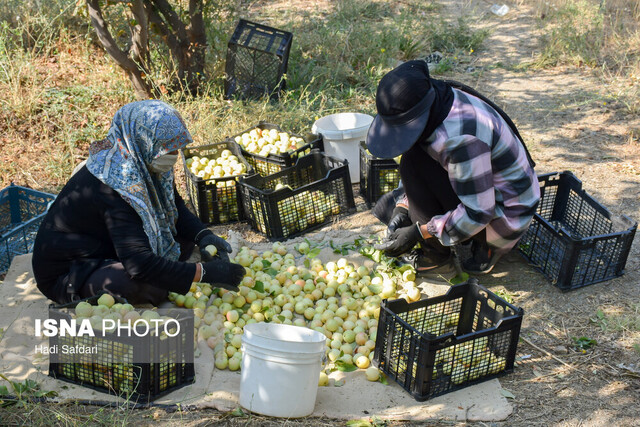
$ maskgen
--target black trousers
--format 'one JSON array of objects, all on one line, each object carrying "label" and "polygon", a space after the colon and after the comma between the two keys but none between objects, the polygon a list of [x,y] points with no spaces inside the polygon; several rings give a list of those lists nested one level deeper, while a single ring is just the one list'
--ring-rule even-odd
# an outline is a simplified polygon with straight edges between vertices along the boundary
[{"label": "black trousers", "polygon": [[[409,214],[411,222],[425,224],[433,217],[454,210],[461,202],[450,182],[447,170],[429,155],[418,141],[410,150],[403,154],[399,168],[400,175],[409,205]],[[391,192],[384,195],[375,205],[372,212],[378,219],[387,224],[391,218],[391,212],[395,206],[395,197],[397,193]],[[439,252],[444,252],[449,248],[444,248],[436,238],[426,240],[427,246]],[[476,238],[483,239],[483,233],[480,233]]]},{"label": "black trousers", "polygon": [[413,223],[418,222],[422,224],[427,223],[432,217],[443,214],[454,209],[460,204],[460,200],[456,194],[449,180],[448,172],[421,147],[417,142],[409,151],[402,156],[399,171],[410,207],[409,215]]},{"label": "black trousers", "polygon": [[[54,289],[46,293],[48,297],[61,304],[68,303],[75,299],[91,297],[105,291],[125,299],[131,304],[135,305],[148,304],[157,306],[167,298],[168,290],[157,287],[153,284],[133,279],[126,271],[122,262],[115,260],[91,260],[95,262],[91,271],[76,290],[74,294],[69,293],[69,283],[73,282],[73,272],[64,275],[59,278]],[[181,254],[179,260],[184,262],[190,257],[195,247],[195,243],[177,238],[176,240],[180,245]]]}]

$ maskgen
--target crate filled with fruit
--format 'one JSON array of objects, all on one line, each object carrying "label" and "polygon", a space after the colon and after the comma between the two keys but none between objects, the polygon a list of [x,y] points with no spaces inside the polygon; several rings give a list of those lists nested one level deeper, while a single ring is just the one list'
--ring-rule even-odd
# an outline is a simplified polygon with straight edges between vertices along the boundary
[{"label": "crate filled with fruit", "polygon": [[523,310],[514,306],[477,283],[474,278],[464,283],[452,286],[445,295],[409,302],[403,299],[385,300],[381,303],[373,363],[389,377],[393,379],[417,400],[422,401],[477,383],[491,379],[513,370],[517,345],[523,317]]},{"label": "crate filled with fruit", "polygon": [[399,167],[400,157],[393,159],[382,159],[374,157],[368,150],[365,144],[361,142],[360,149],[360,192],[369,207],[373,205],[385,194],[398,187],[400,180]]},{"label": "crate filled with fruit", "polygon": [[49,334],[49,369],[49,376],[135,401],[149,402],[162,395],[193,382],[195,377],[194,364],[194,313],[184,310],[137,309],[120,298],[105,293],[87,299],[49,308],[49,320],[55,322],[59,329],[58,334]]},{"label": "crate filled with fruit", "polygon": [[285,168],[293,166],[299,157],[309,154],[312,149],[322,149],[322,139],[317,136],[309,136],[305,138],[282,130],[278,125],[261,122],[259,124],[231,138],[240,146],[243,155],[259,175],[266,176],[278,172]]},{"label": "crate filled with fruit", "polygon": [[229,141],[189,148],[181,151],[185,171],[187,191],[190,199],[200,219],[207,224],[222,224],[242,220],[242,206],[238,191],[237,182],[240,177],[254,173],[253,169],[241,153],[237,145]]},{"label": "crate filled with fruit", "polygon": [[295,165],[265,177],[258,174],[243,178],[239,182],[245,216],[254,229],[266,234],[268,238],[277,239],[288,238],[321,226],[329,221],[334,216],[354,209],[355,205],[347,163],[326,155],[318,150],[314,150],[311,154],[300,158]]}]

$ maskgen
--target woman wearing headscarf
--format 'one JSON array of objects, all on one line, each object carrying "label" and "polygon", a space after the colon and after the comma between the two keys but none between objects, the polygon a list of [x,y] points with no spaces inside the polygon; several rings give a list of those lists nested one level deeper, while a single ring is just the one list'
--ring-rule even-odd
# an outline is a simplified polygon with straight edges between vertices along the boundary
[{"label": "woman wearing headscarf", "polygon": [[[472,258],[463,261],[463,268],[470,273],[480,274],[490,272],[500,257],[514,247],[529,226],[540,197],[539,185],[533,163],[513,122],[500,108],[471,88],[456,82],[442,81],[430,78],[427,62],[413,59],[397,67],[382,78],[377,89],[376,104],[378,113],[368,132],[367,143],[370,153],[381,158],[392,158],[402,155],[399,168],[402,186],[379,201],[372,213],[389,226],[387,240],[377,247],[391,257],[412,253],[411,259],[419,270],[427,270],[446,263],[450,258],[450,247],[465,242],[472,243]],[[420,247],[412,252],[418,242]]]},{"label": "woman wearing headscarf", "polygon": [[[56,198],[42,222],[35,240],[32,262],[35,279],[41,292],[53,301],[63,303],[95,295],[105,291],[123,297],[133,304],[151,304],[156,306],[166,298],[168,292],[187,293],[193,282],[208,282],[235,291],[245,272],[244,267],[230,262],[228,257],[231,247],[225,240],[213,234],[187,207],[175,188],[173,170],[178,151],[193,141],[178,111],[163,102],[149,99],[127,104],[115,114],[106,138],[92,143],[86,164],[73,175]],[[186,263],[196,244],[200,247],[203,263]],[[203,249],[214,244],[220,255],[213,258]]]}]

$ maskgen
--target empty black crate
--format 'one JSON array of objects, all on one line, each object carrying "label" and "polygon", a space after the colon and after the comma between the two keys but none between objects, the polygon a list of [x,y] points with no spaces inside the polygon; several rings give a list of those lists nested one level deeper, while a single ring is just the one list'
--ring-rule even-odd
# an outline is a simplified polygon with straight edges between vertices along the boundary
[{"label": "empty black crate", "polygon": [[399,166],[394,159],[382,159],[374,157],[367,149],[365,144],[361,142],[360,149],[360,193],[364,198],[369,207],[376,203],[383,195],[397,187],[400,181]]},{"label": "empty black crate", "polygon": [[265,122],[261,122],[256,125],[230,138],[239,145],[242,153],[245,158],[259,175],[266,176],[279,172],[285,168],[293,166],[299,157],[309,154],[312,149],[323,149],[323,146],[321,137],[309,134],[308,136],[304,137],[287,132],[290,137],[301,138],[304,140],[304,144],[294,150],[285,153],[271,154],[265,156],[247,151],[242,140],[242,134],[250,134],[252,130],[263,131],[275,130],[278,132],[285,132],[277,125]]},{"label": "empty black crate", "polygon": [[541,194],[540,202],[529,229],[519,243],[519,251],[557,287],[564,291],[575,289],[622,275],[638,224],[625,216],[613,218],[609,211],[583,190],[581,181],[569,172],[543,174],[539,178]]},{"label": "empty black crate", "polygon": [[228,43],[225,71],[226,75],[225,86],[225,96],[229,98],[234,95],[243,98],[259,97],[266,95],[277,98],[286,85],[284,77],[287,71],[288,59],[293,36],[291,33],[241,19]]},{"label": "empty black crate", "polygon": [[294,166],[265,177],[256,174],[239,180],[245,214],[254,229],[266,234],[268,238],[281,239],[296,236],[305,231],[319,227],[328,222],[331,216],[342,213],[355,208],[355,205],[347,163],[326,155],[318,150],[313,150],[311,154],[300,158]]},{"label": "empty black crate", "polygon": [[[60,333],[49,337],[49,347],[58,349],[54,354],[50,354],[49,375],[54,378],[77,384],[120,397],[129,401],[149,403],[158,397],[194,382],[195,374],[193,359],[193,314],[187,310],[173,310],[172,318],[180,319],[180,323],[186,330],[175,335],[162,338],[148,334],[143,336],[108,333],[103,335],[95,329],[93,337],[86,334],[75,336]],[[60,325],[73,319],[68,310],[75,309],[80,300],[68,304],[57,306],[51,305],[49,309],[49,319],[53,319]],[[63,352],[63,345],[68,349],[95,348],[95,353]],[[99,296],[95,296],[82,300],[96,306]],[[116,302],[121,303],[127,302],[115,296]],[[141,362],[148,359],[149,363]]]},{"label": "empty black crate", "polygon": [[471,279],[463,284],[452,286],[445,295],[408,303],[403,299],[382,301],[373,363],[389,377],[393,379],[418,401],[422,401],[493,378],[513,370],[517,345],[524,311],[515,307]]},{"label": "empty black crate", "polygon": [[6,272],[10,266],[14,256],[31,252],[37,232],[42,221],[55,197],[54,195],[11,184],[0,191],[0,274]]},{"label": "empty black crate", "polygon": [[[243,219],[242,206],[238,190],[237,181],[240,176],[253,173],[252,167],[243,156],[237,144],[229,141],[183,149],[181,154],[185,172],[187,192],[196,212],[204,224],[220,224],[237,221]],[[187,165],[187,159],[195,156],[213,159],[218,158],[224,149],[230,150],[247,169],[246,174],[238,174],[215,178],[204,179],[194,174]]]}]

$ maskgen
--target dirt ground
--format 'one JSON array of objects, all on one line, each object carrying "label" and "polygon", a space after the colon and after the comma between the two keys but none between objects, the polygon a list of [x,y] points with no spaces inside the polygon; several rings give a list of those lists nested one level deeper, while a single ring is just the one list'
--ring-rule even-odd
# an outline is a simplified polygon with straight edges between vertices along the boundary
[{"label": "dirt ground", "polygon": [[[520,362],[513,374],[501,380],[502,386],[513,393],[514,413],[509,419],[495,425],[617,425],[640,425],[640,353],[637,345],[639,341],[640,296],[639,245],[637,237],[627,261],[625,276],[566,293],[560,292],[513,252],[490,275],[480,278],[480,282],[490,288],[503,286],[513,297],[514,304],[524,308],[525,314],[521,336],[528,341],[519,344],[519,357],[529,357]],[[537,173],[571,170],[582,182],[585,189],[615,215],[626,215],[637,222],[640,199],[640,156],[638,136],[640,117],[628,114],[623,105],[612,98],[610,88],[586,70],[562,69],[517,72],[509,71],[509,65],[516,65],[532,57],[537,49],[538,31],[531,8],[509,4],[511,11],[501,18],[491,15],[488,2],[445,1],[449,12],[461,11],[483,17],[484,25],[492,30],[477,61],[468,65],[468,72],[455,76],[498,102],[517,124],[537,164]],[[628,313],[635,327],[622,326],[617,330],[598,321],[598,310],[611,316],[623,312]],[[597,340],[597,345],[585,353],[573,349],[573,337],[587,337]],[[505,67],[496,67],[501,62]]]},{"label": "dirt ground", "polygon": [[[640,240],[635,238],[623,277],[569,292],[563,294],[515,252],[504,258],[490,274],[480,278],[480,283],[493,290],[505,291],[525,312],[516,368],[513,374],[500,378],[501,385],[513,395],[514,412],[506,421],[492,423],[496,426],[640,426]],[[478,57],[454,78],[470,85],[494,100],[515,120],[541,173],[570,170],[583,182],[584,188],[615,215],[627,215],[635,221],[639,220],[640,188],[640,117],[630,114],[611,94],[612,89],[595,77],[589,70],[556,68],[547,70],[514,71],[514,66],[533,56],[538,48],[539,33],[533,10],[524,5],[509,4],[510,10],[504,17],[496,17],[489,10],[492,3],[484,1],[447,0],[445,13],[455,16],[462,14],[481,17],[482,25],[492,30]],[[130,421],[142,425],[162,421],[170,425],[198,426],[219,423],[237,425],[281,425],[279,421],[259,417],[248,419],[208,411],[178,412],[157,408],[132,413]],[[299,422],[288,420],[287,425],[344,425],[340,421],[307,419]],[[574,348],[574,338],[584,337],[596,340],[597,344],[583,352]],[[243,226],[233,226],[245,232],[249,240],[262,238]],[[454,422],[434,420],[433,425],[458,425]],[[359,215],[368,215],[362,211],[351,220],[358,222]]]},{"label": "dirt ground", "polygon": [[[525,312],[516,372],[501,379],[502,386],[513,394],[514,413],[505,421],[492,424],[498,426],[599,426],[603,425],[640,426],[640,243],[635,238],[623,277],[564,293],[554,286],[515,252],[503,259],[490,275],[480,277],[480,283],[492,289],[505,291]],[[533,10],[525,5],[509,5],[511,9],[504,17],[497,17],[489,11],[491,3],[484,1],[451,0],[443,2],[447,16],[470,15],[477,17],[481,25],[492,30],[481,53],[454,78],[474,87],[498,103],[515,120],[536,163],[538,174],[571,170],[580,180],[588,193],[609,209],[614,216],[625,215],[638,222],[640,199],[640,117],[628,113],[623,104],[612,96],[614,89],[598,79],[588,70],[561,68],[542,70],[512,71],[516,66],[533,57],[538,49],[539,32]],[[593,338],[598,344],[583,352],[574,348],[574,338]]]}]

